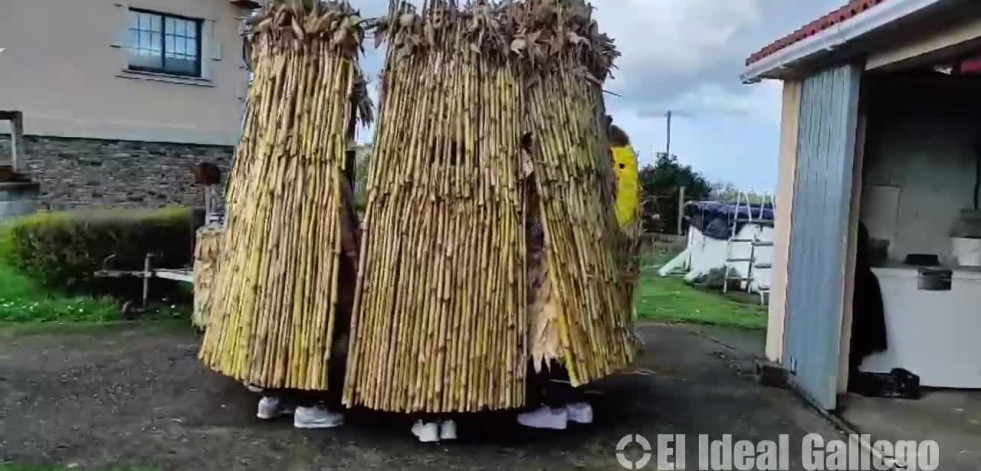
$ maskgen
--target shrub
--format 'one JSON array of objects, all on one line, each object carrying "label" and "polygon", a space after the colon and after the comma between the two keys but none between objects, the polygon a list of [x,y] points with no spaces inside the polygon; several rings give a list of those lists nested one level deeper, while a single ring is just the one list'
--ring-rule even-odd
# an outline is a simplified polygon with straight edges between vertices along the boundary
[{"label": "shrub", "polygon": [[32,278],[47,286],[75,291],[92,287],[94,278],[93,273],[101,268],[104,260],[114,254],[111,265],[114,270],[141,270],[147,253],[155,253],[154,267],[177,268],[189,265],[193,246],[193,217],[191,209],[170,208],[158,210],[107,210],[43,213],[16,219],[6,225],[0,238],[0,249],[10,263]]}]

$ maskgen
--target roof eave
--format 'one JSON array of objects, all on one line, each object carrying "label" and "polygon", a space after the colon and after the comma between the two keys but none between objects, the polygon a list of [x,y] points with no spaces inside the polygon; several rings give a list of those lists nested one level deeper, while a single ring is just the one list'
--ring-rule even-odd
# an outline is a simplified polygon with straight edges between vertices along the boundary
[{"label": "roof eave", "polygon": [[804,40],[791,45],[748,65],[741,76],[743,83],[755,83],[765,79],[782,79],[793,75],[805,65],[812,63],[817,59],[827,59],[842,46],[913,14],[950,0],[897,0],[881,4]]},{"label": "roof eave", "polygon": [[790,75],[803,64],[815,59],[819,56],[829,54],[843,43],[838,38],[838,26],[821,32],[804,40],[782,49],[747,66],[741,77],[744,83],[756,83],[764,79],[782,79]]}]

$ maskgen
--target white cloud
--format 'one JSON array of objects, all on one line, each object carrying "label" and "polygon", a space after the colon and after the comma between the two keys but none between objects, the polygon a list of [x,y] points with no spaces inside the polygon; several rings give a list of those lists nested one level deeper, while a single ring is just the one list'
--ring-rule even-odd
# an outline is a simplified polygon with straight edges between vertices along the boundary
[{"label": "white cloud", "polygon": [[779,105],[781,98],[781,85],[776,82],[765,82],[759,85],[749,87],[744,91],[734,92],[716,83],[702,83],[657,107],[644,107],[637,110],[638,115],[645,118],[664,115],[667,110],[671,110],[678,116],[684,118],[699,118],[715,114],[779,122],[780,114]]},{"label": "white cloud", "polygon": [[675,75],[693,73],[712,65],[717,58],[724,53],[736,34],[759,23],[761,19],[759,0],[595,0],[596,16],[602,28],[614,37],[623,55],[619,62],[620,73],[617,85],[628,86],[643,76],[660,71]]}]

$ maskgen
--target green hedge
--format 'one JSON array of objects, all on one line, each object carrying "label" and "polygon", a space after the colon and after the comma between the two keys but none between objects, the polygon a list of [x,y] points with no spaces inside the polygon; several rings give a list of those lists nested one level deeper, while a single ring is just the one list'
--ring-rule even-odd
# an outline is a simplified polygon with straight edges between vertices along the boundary
[{"label": "green hedge", "polygon": [[46,286],[72,290],[88,289],[94,282],[93,273],[101,268],[104,260],[111,255],[115,255],[111,267],[120,270],[142,270],[146,253],[153,253],[157,255],[153,262],[155,267],[178,268],[190,265],[192,256],[194,221],[192,210],[183,208],[169,208],[154,210],[106,210],[42,213],[13,220],[4,225],[0,242],[0,249],[9,263]]}]

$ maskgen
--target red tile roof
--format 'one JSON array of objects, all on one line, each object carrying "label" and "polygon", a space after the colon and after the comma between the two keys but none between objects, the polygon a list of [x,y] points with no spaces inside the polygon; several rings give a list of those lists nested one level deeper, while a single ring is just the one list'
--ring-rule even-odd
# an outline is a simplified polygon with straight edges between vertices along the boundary
[{"label": "red tile roof", "polygon": [[783,49],[806,39],[830,28],[840,23],[847,21],[865,11],[889,0],[850,0],[846,5],[812,22],[789,35],[772,43],[749,57],[746,61],[747,66],[757,62]]},{"label": "red tile roof", "polygon": [[960,74],[981,74],[981,57],[976,58],[968,59],[960,63]]}]

